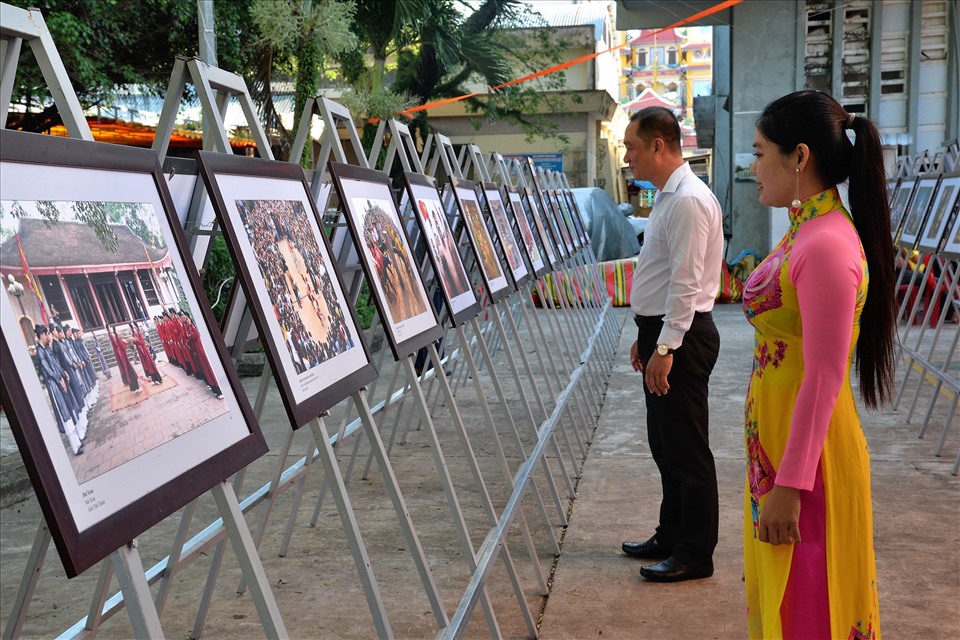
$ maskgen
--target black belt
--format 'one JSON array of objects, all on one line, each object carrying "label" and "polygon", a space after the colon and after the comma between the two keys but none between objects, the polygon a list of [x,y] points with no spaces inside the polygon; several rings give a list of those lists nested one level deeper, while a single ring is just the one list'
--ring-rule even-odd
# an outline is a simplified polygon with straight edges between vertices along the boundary
[{"label": "black belt", "polygon": [[[665,315],[661,315],[651,316],[635,315],[635,322],[639,329],[651,324],[658,323],[662,324]],[[706,312],[695,312],[694,317],[694,321],[701,320],[712,320],[712,314],[711,310]]]}]

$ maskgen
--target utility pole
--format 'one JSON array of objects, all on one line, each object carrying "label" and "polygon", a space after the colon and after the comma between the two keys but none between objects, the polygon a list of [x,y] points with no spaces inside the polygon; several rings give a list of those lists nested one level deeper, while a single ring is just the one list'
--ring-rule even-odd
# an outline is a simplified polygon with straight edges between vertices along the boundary
[{"label": "utility pole", "polygon": [[[199,48],[200,58],[204,63],[213,67],[217,67],[216,42],[214,11],[214,0],[197,0]],[[201,118],[201,129],[204,135],[203,149],[208,150],[213,147],[208,147],[209,141],[206,136],[208,129],[207,115],[203,114]]]},{"label": "utility pole", "polygon": [[197,0],[198,12],[198,21],[199,51],[201,60],[211,66],[217,66],[216,38],[215,31],[214,8],[214,0]]}]

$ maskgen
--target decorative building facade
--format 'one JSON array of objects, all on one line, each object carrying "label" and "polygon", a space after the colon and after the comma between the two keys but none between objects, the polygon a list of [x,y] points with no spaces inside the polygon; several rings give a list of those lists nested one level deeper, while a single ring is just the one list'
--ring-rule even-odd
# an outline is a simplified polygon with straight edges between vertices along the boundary
[{"label": "decorative building facade", "polygon": [[[176,279],[168,277],[172,264],[169,250],[148,247],[125,225],[109,225],[118,240],[114,251],[107,250],[91,227],[82,222],[60,221],[53,223],[37,218],[20,219],[19,233],[0,244],[0,270],[4,283],[19,283],[23,288],[6,288],[6,295],[11,296],[11,307],[21,312],[20,324],[29,343],[33,341],[33,325],[41,323],[58,321],[93,335],[105,333],[108,326],[132,322],[145,322],[172,306],[179,308],[180,293]],[[42,301],[38,298],[30,284],[31,279],[37,284]],[[78,263],[77,256],[83,256],[83,261]]]}]

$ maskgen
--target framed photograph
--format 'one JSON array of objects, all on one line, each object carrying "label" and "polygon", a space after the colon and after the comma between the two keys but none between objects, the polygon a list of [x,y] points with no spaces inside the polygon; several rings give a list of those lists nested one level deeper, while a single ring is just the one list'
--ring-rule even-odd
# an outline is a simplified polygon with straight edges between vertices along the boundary
[{"label": "framed photograph", "polygon": [[509,295],[512,291],[510,283],[496,255],[495,249],[484,221],[475,183],[451,176],[450,181],[458,209],[463,220],[469,243],[476,257],[488,293],[492,301],[496,302]]},{"label": "framed photograph", "polygon": [[960,189],[960,172],[942,176],[940,182],[932,201],[929,213],[918,243],[918,249],[925,252],[930,253],[938,251],[950,219],[950,215],[957,200]]},{"label": "framed photograph", "polygon": [[376,378],[377,372],[371,360],[330,248],[301,167],[296,164],[210,152],[198,152],[198,163],[235,263],[244,295],[259,332],[293,428],[302,426]]},{"label": "framed photograph", "polygon": [[578,246],[590,246],[590,235],[586,227],[585,221],[577,201],[571,189],[564,189],[561,192],[565,198],[571,213],[571,218],[576,230],[577,239]]},{"label": "framed photograph", "polygon": [[888,198],[888,202],[892,205],[896,197],[899,188],[901,184],[901,180],[895,177],[887,180]]},{"label": "framed photograph", "polygon": [[556,198],[561,212],[560,221],[565,227],[570,238],[573,249],[580,249],[582,246],[582,237],[578,227],[574,219],[574,211],[570,205],[563,190],[555,190]]},{"label": "framed photograph", "polygon": [[438,275],[440,287],[447,308],[455,324],[459,325],[477,315],[481,311],[481,306],[458,251],[434,178],[413,172],[404,172],[405,184],[418,226],[423,234],[434,273]]},{"label": "framed photograph", "polygon": [[[542,216],[544,225],[548,234],[552,234],[555,249],[557,253],[558,257],[561,261],[567,257],[567,249],[564,241],[556,224],[553,206],[548,193],[543,187],[539,179],[536,168],[532,160],[528,158],[528,164],[533,183],[533,190],[538,199],[539,205],[539,211]],[[545,241],[547,236],[543,236]]]},{"label": "framed photograph", "polygon": [[904,221],[898,244],[904,248],[914,248],[925,223],[928,210],[936,190],[940,175],[924,175],[919,178],[912,197],[907,207],[904,217]]},{"label": "framed photograph", "polygon": [[919,178],[904,178],[899,181],[895,196],[890,205],[891,223],[891,232],[894,239],[898,242],[900,232],[901,232],[906,212],[917,183],[919,182]]},{"label": "framed photograph", "polygon": [[389,177],[378,171],[330,161],[330,172],[356,248],[360,254],[360,261],[373,293],[394,357],[398,360],[416,353],[420,349],[442,337],[443,332],[418,271],[413,252],[402,226],[398,210],[390,188]]},{"label": "framed photograph", "polygon": [[520,192],[517,188],[511,186],[506,189],[506,196],[514,215],[528,260],[535,276],[539,276],[548,271],[548,267],[538,246],[526,215]]},{"label": "framed photograph", "polygon": [[529,272],[521,254],[519,245],[514,234],[497,184],[492,182],[483,182],[483,192],[485,200],[496,230],[498,239],[512,277],[517,287],[522,287],[529,278]]},{"label": "framed photograph", "polygon": [[540,207],[540,199],[530,188],[526,188],[526,199],[534,225],[551,268],[555,269],[559,268],[561,259],[559,251],[554,244],[550,234],[547,230]]},{"label": "framed photograph", "polygon": [[944,247],[941,251],[941,255],[947,259],[956,260],[960,259],[960,215],[955,216],[951,225],[948,230]]},{"label": "framed photograph", "polygon": [[46,520],[69,578],[77,575],[268,451],[218,331],[188,251],[155,151],[5,130],[0,131],[0,275],[12,284],[0,298],[0,369],[3,405]]},{"label": "framed photograph", "polygon": [[567,255],[572,254],[575,248],[561,209],[556,190],[549,190],[543,193],[550,204],[551,213],[548,216],[551,226],[556,236],[558,244],[565,248]]}]

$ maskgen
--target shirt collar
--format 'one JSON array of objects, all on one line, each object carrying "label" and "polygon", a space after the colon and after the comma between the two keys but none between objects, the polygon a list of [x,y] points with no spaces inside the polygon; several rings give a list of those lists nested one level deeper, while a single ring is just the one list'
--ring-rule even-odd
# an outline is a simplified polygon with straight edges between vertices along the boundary
[{"label": "shirt collar", "polygon": [[671,175],[660,192],[667,193],[673,193],[678,189],[682,180],[692,173],[688,162],[683,162]]}]

